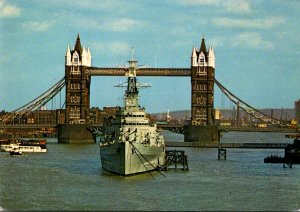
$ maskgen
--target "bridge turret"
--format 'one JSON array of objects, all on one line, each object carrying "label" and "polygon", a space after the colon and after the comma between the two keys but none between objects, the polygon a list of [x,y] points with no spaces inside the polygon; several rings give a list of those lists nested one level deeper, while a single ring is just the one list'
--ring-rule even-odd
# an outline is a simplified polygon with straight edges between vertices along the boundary
[{"label": "bridge turret", "polygon": [[83,66],[86,66],[90,67],[91,65],[91,54],[89,48],[87,49],[84,47],[83,46],[82,53],[82,62],[81,62]]},{"label": "bridge turret", "polygon": [[92,58],[91,53],[89,48],[88,46],[87,53],[87,63],[88,61],[87,66],[89,66],[89,68],[92,64]]},{"label": "bridge turret", "polygon": [[82,58],[81,63],[83,66],[86,62],[87,51],[86,50],[84,46],[83,45],[81,58],[81,60]]},{"label": "bridge turret", "polygon": [[69,45],[68,46],[66,51],[65,60],[65,65],[67,66],[71,65],[71,53]]},{"label": "bridge turret", "polygon": [[191,66],[196,66],[197,64],[197,55],[195,45],[192,50],[191,61]]},{"label": "bridge turret", "polygon": [[215,68],[215,57],[213,48],[210,46],[209,48],[207,58],[208,56],[208,66],[214,68]]}]

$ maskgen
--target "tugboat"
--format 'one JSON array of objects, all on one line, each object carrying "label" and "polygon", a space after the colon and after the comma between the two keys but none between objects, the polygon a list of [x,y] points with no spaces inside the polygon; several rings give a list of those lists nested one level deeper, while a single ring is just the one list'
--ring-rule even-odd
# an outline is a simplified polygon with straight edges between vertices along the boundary
[{"label": "tugboat", "polygon": [[159,134],[156,124],[151,124],[149,119],[146,114],[145,109],[140,107],[138,101],[139,87],[149,87],[137,82],[136,73],[136,67],[137,61],[133,60],[128,61],[130,66],[126,72],[127,81],[124,99],[124,107],[120,108],[116,113],[116,117],[109,120],[104,124],[102,138],[100,138],[100,153],[102,168],[110,172],[125,176],[157,170],[165,164],[165,145],[163,136]]}]

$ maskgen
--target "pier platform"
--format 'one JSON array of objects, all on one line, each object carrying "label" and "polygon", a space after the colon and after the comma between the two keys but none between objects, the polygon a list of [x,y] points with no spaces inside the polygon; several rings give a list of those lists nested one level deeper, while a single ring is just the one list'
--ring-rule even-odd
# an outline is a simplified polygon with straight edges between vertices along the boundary
[{"label": "pier platform", "polygon": [[166,171],[170,169],[178,170],[179,169],[184,171],[188,171],[189,170],[188,163],[187,155],[185,155],[185,151],[181,150],[166,150],[166,162],[164,168]]},{"label": "pier platform", "polygon": [[221,144],[216,143],[198,142],[181,142],[165,141],[166,147],[189,147],[208,148],[243,148],[262,149],[283,149],[289,144],[287,143],[219,143]]}]

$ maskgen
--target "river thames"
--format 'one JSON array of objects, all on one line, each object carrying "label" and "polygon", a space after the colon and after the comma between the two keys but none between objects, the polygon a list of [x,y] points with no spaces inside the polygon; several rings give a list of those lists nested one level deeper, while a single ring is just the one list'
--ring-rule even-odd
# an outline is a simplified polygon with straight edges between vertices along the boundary
[{"label": "river thames", "polygon": [[[284,149],[227,149],[227,161],[217,161],[217,149],[193,148],[167,148],[185,150],[188,157],[190,171],[173,170],[165,172],[165,177],[156,172],[152,172],[153,178],[149,173],[127,177],[113,175],[101,169],[99,150],[99,144],[81,145],[57,144],[57,139],[48,139],[48,153],[33,153],[20,156],[12,156],[4,152],[0,152],[0,210],[64,210],[117,211],[121,210],[182,211],[217,210],[285,211],[291,211],[300,209],[300,165],[295,165],[291,168],[283,168],[282,164],[265,164],[263,161],[266,156],[273,154],[284,155]],[[223,135],[221,142],[288,142],[283,133],[256,133],[228,132]],[[183,139],[182,135],[164,132],[166,140],[179,141]]]}]

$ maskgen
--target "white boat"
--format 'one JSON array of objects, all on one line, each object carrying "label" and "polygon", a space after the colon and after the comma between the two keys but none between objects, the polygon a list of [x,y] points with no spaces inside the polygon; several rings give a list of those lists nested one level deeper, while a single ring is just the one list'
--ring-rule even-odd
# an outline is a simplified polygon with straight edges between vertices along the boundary
[{"label": "white boat", "polygon": [[100,140],[100,153],[102,168],[111,172],[122,175],[130,175],[140,173],[153,171],[165,164],[165,145],[163,136],[159,134],[156,124],[151,124],[149,119],[144,109],[139,106],[138,99],[138,88],[140,84],[137,83],[136,76],[136,71],[135,69],[137,61],[131,60],[129,62],[130,66],[128,70],[126,87],[127,87],[124,98],[124,107],[117,111],[115,118],[109,120],[104,124],[102,137]]},{"label": "white boat", "polygon": [[8,144],[2,144],[0,148],[1,148],[1,151],[6,152],[21,152],[40,153],[47,152],[46,143],[46,141],[44,140],[20,140],[22,141],[18,141]]}]

